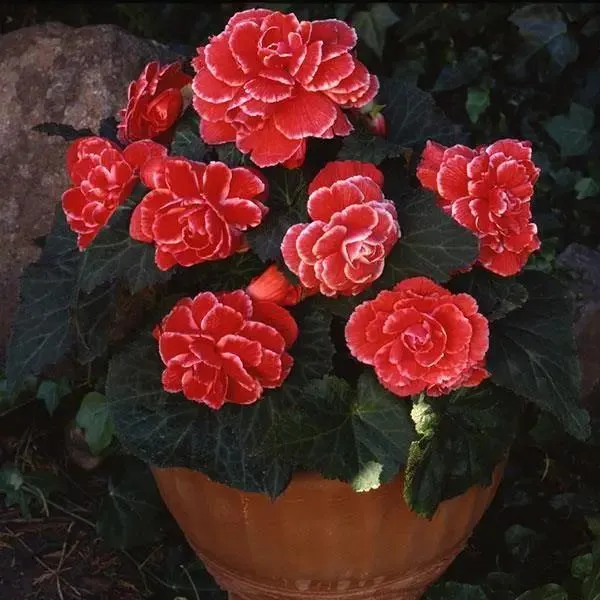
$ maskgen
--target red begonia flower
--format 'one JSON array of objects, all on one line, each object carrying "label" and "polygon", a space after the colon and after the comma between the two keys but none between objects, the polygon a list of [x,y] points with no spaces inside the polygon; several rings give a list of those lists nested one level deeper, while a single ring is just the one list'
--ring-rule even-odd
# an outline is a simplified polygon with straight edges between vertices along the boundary
[{"label": "red begonia flower", "polygon": [[129,84],[127,106],[119,112],[120,121],[117,131],[120,142],[127,143],[142,139],[156,139],[162,142],[168,142],[171,128],[185,107],[181,89],[192,83],[192,77],[182,72],[180,63],[174,63],[161,67],[160,62],[154,61],[147,64],[137,80]]},{"label": "red begonia flower", "polygon": [[123,152],[113,143],[101,137],[92,136],[74,140],[67,152],[67,167],[73,186],[62,194],[62,204],[69,226],[79,236],[77,241],[80,251],[87,247],[119,206],[127,199],[138,180],[140,167],[151,158],[166,155],[167,149],[151,140],[142,140],[129,145]]},{"label": "red begonia flower", "polygon": [[383,181],[383,175],[374,165],[352,161],[341,161],[328,164],[315,178],[309,189],[310,193],[307,206],[312,222],[297,224],[289,228],[281,244],[281,250],[285,263],[311,293],[318,291],[327,296],[355,295],[363,291],[382,274],[385,259],[401,235],[394,204],[384,198],[380,185]]},{"label": "red begonia flower", "polygon": [[417,176],[424,187],[437,193],[440,206],[459,223],[472,231],[478,236],[480,244],[479,262],[487,269],[499,275],[506,276],[514,275],[522,269],[530,254],[541,247],[536,226],[531,220],[530,202],[540,170],[531,160],[531,143],[505,139],[474,150],[462,145],[456,145],[448,148],[431,141],[427,142],[420,164],[417,170]]},{"label": "red begonia flower", "polygon": [[134,240],[156,244],[155,261],[160,270],[167,270],[176,264],[187,266],[228,257],[244,248],[243,232],[249,228],[258,226],[268,209],[258,200],[266,188],[263,180],[250,170],[242,167],[231,169],[221,161],[205,164],[182,158],[164,157],[148,161],[141,170],[142,181],[151,190],[134,210],[130,224],[130,235]]},{"label": "red begonia flower", "polygon": [[444,394],[460,387],[476,386],[489,375],[484,365],[484,358],[489,346],[489,329],[487,319],[478,312],[478,305],[472,296],[463,293],[455,295],[423,276],[403,280],[390,291],[381,291],[374,300],[364,302],[356,308],[347,323],[345,333],[347,344],[353,356],[363,363],[373,366],[381,384],[398,396],[408,396],[424,392],[432,396]]},{"label": "red begonia flower", "polygon": [[298,330],[295,320],[286,310],[274,303],[254,300],[241,289],[233,292],[217,293],[203,292],[192,298],[181,299],[155,329],[153,333],[158,342],[160,356],[165,366],[162,376],[163,387],[168,392],[181,392],[190,400],[205,404],[214,409],[219,409],[227,402],[238,404],[252,404],[260,398],[265,388],[280,387],[292,368],[293,360],[287,351],[297,338]]},{"label": "red begonia flower", "polygon": [[309,291],[301,285],[295,285],[280,271],[276,265],[271,265],[260,275],[254,278],[247,287],[246,291],[253,299],[273,302],[282,306],[290,306],[295,305],[309,295]]},{"label": "red begonia flower", "polygon": [[299,22],[295,15],[263,9],[251,9],[236,14],[230,19],[224,31],[211,39],[208,45],[198,48],[192,63],[196,73],[193,83],[193,104],[201,119],[200,133],[205,142],[213,145],[234,141],[241,152],[250,154],[253,161],[261,168],[278,164],[293,168],[300,166],[304,159],[307,137],[328,138],[350,134],[353,128],[341,109],[365,106],[378,92],[378,80],[351,53],[357,41],[355,30],[340,20],[306,21]]}]

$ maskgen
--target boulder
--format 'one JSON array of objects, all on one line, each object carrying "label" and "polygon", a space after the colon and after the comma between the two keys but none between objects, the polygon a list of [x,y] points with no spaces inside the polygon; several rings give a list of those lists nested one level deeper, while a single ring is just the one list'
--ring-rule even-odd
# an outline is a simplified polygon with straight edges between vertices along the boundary
[{"label": "boulder", "polygon": [[24,266],[37,258],[39,251],[31,240],[48,233],[57,203],[68,184],[63,158],[69,142],[32,131],[32,127],[43,122],[67,123],[78,129],[87,128],[96,131],[100,120],[114,113],[125,104],[129,82],[137,77],[146,63],[155,58],[167,62],[175,57],[166,47],[151,41],[138,38],[113,25],[87,26],[76,29],[56,22],[22,29],[0,36],[0,145],[0,180],[2,186],[0,222],[0,363],[4,357],[5,346],[18,295],[18,278]]}]

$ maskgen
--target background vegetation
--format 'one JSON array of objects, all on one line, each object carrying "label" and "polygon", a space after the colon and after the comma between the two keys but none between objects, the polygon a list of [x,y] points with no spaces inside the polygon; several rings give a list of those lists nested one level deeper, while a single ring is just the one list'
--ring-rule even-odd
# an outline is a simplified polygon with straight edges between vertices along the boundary
[{"label": "background vegetation", "polygon": [[[461,125],[474,145],[507,136],[533,141],[535,162],[543,168],[532,207],[544,242],[533,267],[553,271],[557,255],[572,241],[596,248],[600,242],[600,8],[597,3],[301,3],[268,5],[309,19],[336,17],[350,21],[359,31],[359,56],[376,74],[401,74],[432,94],[436,102],[454,122]],[[3,404],[0,390],[0,493],[7,508],[0,516],[0,571],[7,584],[41,598],[107,598],[150,597],[159,599],[223,597],[188,549],[172,520],[162,507],[146,467],[120,453],[97,381],[90,381],[88,372],[68,371],[32,381],[15,407]],[[559,434],[553,420],[526,416],[518,444],[514,447],[501,491],[466,549],[440,583],[429,592],[429,598],[507,599],[568,598],[590,600],[600,593],[600,432],[597,428],[586,445]],[[142,37],[154,38],[187,55],[221,29],[232,12],[251,6],[239,2],[209,5],[174,3],[4,3],[0,8],[2,32],[53,20],[77,26],[112,22]],[[23,573],[9,576],[10,560],[16,561]],[[111,588],[100,582],[109,575]]]}]

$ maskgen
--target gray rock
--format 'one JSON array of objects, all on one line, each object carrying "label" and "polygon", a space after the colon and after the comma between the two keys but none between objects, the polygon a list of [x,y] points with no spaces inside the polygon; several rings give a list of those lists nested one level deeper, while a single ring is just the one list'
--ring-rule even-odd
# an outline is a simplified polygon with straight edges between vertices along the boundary
[{"label": "gray rock", "polygon": [[586,407],[596,414],[600,414],[600,272],[600,252],[577,243],[571,243],[557,259],[558,266],[568,269],[575,275],[572,286],[576,296],[576,310],[575,333],[582,371],[582,395]]},{"label": "gray rock", "polygon": [[37,258],[39,250],[32,244],[32,240],[48,233],[57,203],[69,183],[65,169],[65,152],[69,144],[60,138],[31,131],[32,126],[45,122],[67,123],[78,129],[87,128],[96,131],[100,120],[114,113],[125,104],[128,83],[137,77],[146,63],[153,59],[172,60],[175,56],[163,46],[151,41],[139,39],[112,25],[90,26],[74,28],[56,22],[22,29],[0,36],[0,147],[0,183],[2,187],[0,220],[0,361],[3,356],[11,320],[18,296],[18,278],[24,266]]}]

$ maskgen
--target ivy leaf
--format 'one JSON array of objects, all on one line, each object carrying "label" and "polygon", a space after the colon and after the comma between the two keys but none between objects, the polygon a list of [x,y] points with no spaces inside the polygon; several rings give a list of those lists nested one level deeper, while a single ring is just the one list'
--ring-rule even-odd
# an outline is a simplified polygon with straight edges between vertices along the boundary
[{"label": "ivy leaf", "polygon": [[476,299],[481,313],[485,315],[490,322],[503,317],[524,305],[528,297],[527,288],[514,278],[500,277],[484,269],[476,267],[467,273],[461,274],[453,278],[448,286],[453,293],[468,293]]},{"label": "ivy leaf", "polygon": [[381,87],[377,99],[378,103],[385,105],[383,112],[388,128],[388,141],[405,148],[411,148],[418,152],[428,139],[435,139],[438,143],[450,146],[467,140],[460,126],[453,124],[441,111],[430,94],[406,82],[401,76],[396,75],[390,78],[380,78]]},{"label": "ivy leaf", "polygon": [[591,139],[589,135],[595,122],[594,111],[572,101],[568,115],[557,115],[542,123],[543,127],[560,147],[561,155],[563,157],[579,156],[586,153],[591,145]]},{"label": "ivy leaf", "polygon": [[600,185],[593,179],[589,177],[585,177],[587,178],[582,178],[575,184],[574,188],[577,193],[576,198],[579,200],[600,195]]},{"label": "ivy leaf", "polygon": [[75,419],[77,426],[85,431],[85,440],[92,453],[97,456],[109,447],[112,441],[114,433],[114,427],[105,396],[97,392],[89,392],[83,398]]},{"label": "ivy leaf", "polygon": [[383,54],[386,38],[386,31],[400,20],[388,3],[372,3],[367,11],[359,11],[353,16],[352,23],[357,32],[359,38],[381,59]]},{"label": "ivy leaf", "polygon": [[338,160],[356,160],[366,162],[370,162],[377,165],[387,158],[396,158],[404,155],[405,149],[383,137],[374,135],[362,128],[358,128],[354,133],[348,136],[344,137],[341,148],[338,154]]},{"label": "ivy leaf", "polygon": [[164,509],[155,483],[148,467],[140,462],[129,459],[125,464],[125,471],[117,482],[112,475],[108,483],[108,494],[103,498],[96,526],[97,532],[104,542],[111,547],[123,550],[156,541],[161,536],[161,529],[158,524],[158,519]]},{"label": "ivy leaf", "polygon": [[63,377],[58,380],[59,381],[47,380],[42,381],[39,386],[36,393],[36,398],[43,402],[49,414],[52,416],[63,398],[70,394],[72,390],[69,381]]},{"label": "ivy leaf", "polygon": [[495,466],[504,459],[514,436],[519,414],[520,400],[512,394],[489,384],[484,384],[474,389],[463,388],[449,395],[438,398],[426,398],[416,403],[412,412],[417,431],[422,436],[411,444],[405,475],[405,499],[409,506],[423,517],[431,517],[441,501],[458,495],[475,485],[490,485]]},{"label": "ivy leaf", "polygon": [[540,541],[540,537],[536,531],[518,524],[514,524],[507,529],[504,536],[506,544],[511,554],[522,563],[526,563],[536,545]]},{"label": "ivy leaf", "polygon": [[144,243],[133,240],[129,234],[129,224],[134,207],[130,201],[118,209],[83,254],[83,260],[81,276],[81,286],[84,291],[90,292],[99,285],[117,278],[124,280],[131,292],[135,293],[146,287],[167,281],[173,274],[174,270],[160,271],[156,265],[154,258],[155,250],[152,244]]},{"label": "ivy leaf", "polygon": [[301,222],[306,219],[307,184],[300,169],[289,170],[281,168],[277,168],[266,172],[269,178],[269,212],[261,224],[257,227],[247,231],[246,238],[250,246],[263,262],[281,259],[280,247],[284,236],[291,225]]},{"label": "ivy leaf", "polygon": [[345,380],[330,376],[314,382],[304,390],[303,399],[296,412],[287,412],[287,418],[278,424],[278,452],[305,468],[319,471],[323,476],[354,483],[360,487],[364,482],[365,471],[372,471],[369,486],[373,488],[372,473],[374,464],[380,466],[374,470],[387,482],[394,477],[405,463],[409,446],[415,434],[406,403],[400,402],[394,395],[383,388],[373,374],[369,373],[361,376],[355,391]]},{"label": "ivy leaf", "polygon": [[488,600],[488,597],[481,586],[451,581],[445,581],[436,584],[429,588],[424,596],[425,600]]},{"label": "ivy leaf", "polygon": [[470,83],[477,77],[488,62],[488,55],[481,47],[475,46],[468,49],[456,64],[445,66],[439,74],[432,89],[433,92],[448,91],[453,90]]},{"label": "ivy leaf", "polygon": [[564,34],[556,37],[549,42],[547,49],[551,57],[551,73],[558,76],[568,65],[577,60],[579,53],[579,46],[576,40],[568,34]]},{"label": "ivy leaf", "polygon": [[191,111],[186,111],[186,115],[179,121],[174,131],[170,154],[176,156],[183,156],[191,160],[198,161],[203,161],[207,151],[207,147],[199,135],[199,125],[197,116]]},{"label": "ivy leaf", "polygon": [[522,74],[525,63],[535,54],[546,47],[551,54],[560,52],[560,47],[551,44],[556,44],[555,40],[564,37],[567,33],[567,26],[558,8],[552,4],[528,4],[513,12],[508,21],[513,23],[519,28],[519,32],[523,39],[523,43],[511,68],[514,74]]},{"label": "ivy leaf", "polygon": [[312,379],[321,378],[330,370],[333,350],[329,337],[329,318],[310,307],[310,302],[304,302],[298,309],[297,319],[300,335],[290,351],[295,360],[293,369],[281,388],[272,390],[253,405],[243,406],[228,404],[216,411],[185,399],[181,394],[169,394],[163,390],[161,379],[163,365],[158,354],[156,342],[149,334],[142,336],[110,361],[106,393],[118,436],[124,447],[132,454],[151,464],[162,467],[179,466],[201,471],[217,481],[248,491],[262,492],[274,496],[282,492],[290,480],[292,465],[284,462],[268,444],[268,435],[283,412],[293,409]]},{"label": "ivy leaf", "polygon": [[532,590],[528,590],[519,596],[516,600],[568,600],[569,597],[565,589],[559,585],[554,583],[550,583]]},{"label": "ivy leaf", "polygon": [[492,322],[490,328],[490,346],[487,357],[487,367],[492,374],[492,381],[530,400],[556,417],[570,434],[583,441],[590,435],[589,414],[579,406],[580,369],[575,347],[572,327],[573,319],[573,304],[568,289],[555,278],[538,271],[527,271],[516,280],[527,288],[528,298],[526,303],[503,318]]},{"label": "ivy leaf", "polygon": [[596,559],[593,571],[584,581],[582,585],[583,600],[596,600],[600,594],[600,562],[596,557]]},{"label": "ivy leaf", "polygon": [[433,194],[425,190],[415,190],[408,195],[393,191],[386,191],[386,197],[395,200],[398,210],[398,218],[401,230],[401,236],[386,260],[385,268],[381,277],[374,284],[377,289],[389,288],[401,280],[415,276],[427,276],[439,282],[447,281],[453,271],[471,264],[478,256],[478,241],[472,233],[457,223],[437,206]]},{"label": "ivy leaf", "polygon": [[465,108],[471,122],[475,124],[490,105],[490,88],[478,86],[479,87],[469,87],[467,93]]}]

